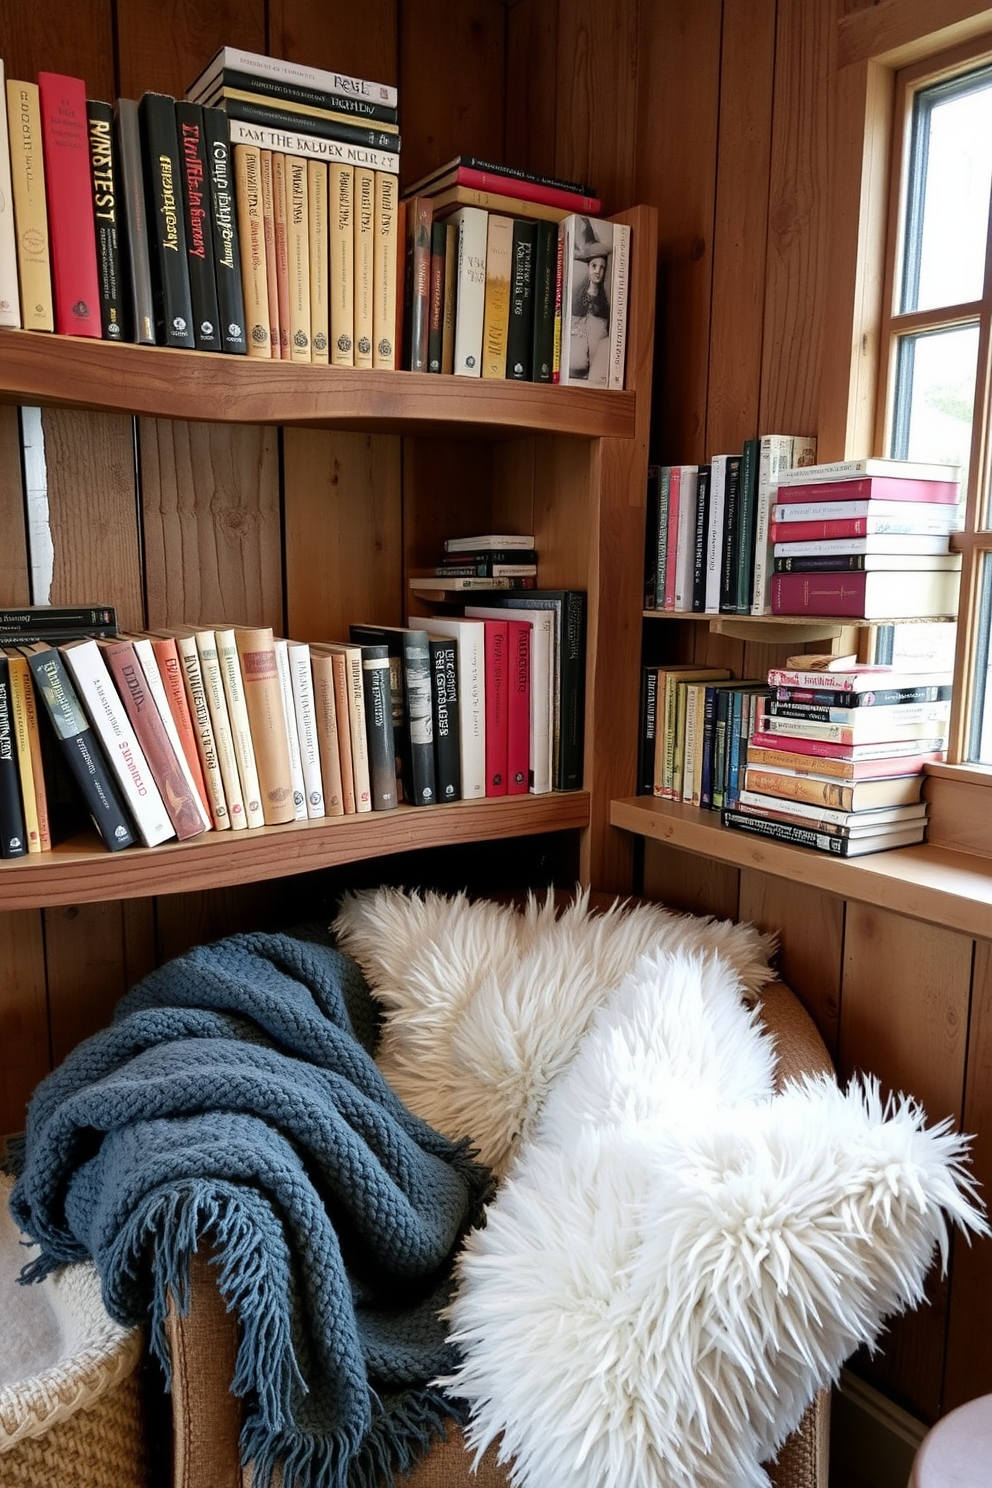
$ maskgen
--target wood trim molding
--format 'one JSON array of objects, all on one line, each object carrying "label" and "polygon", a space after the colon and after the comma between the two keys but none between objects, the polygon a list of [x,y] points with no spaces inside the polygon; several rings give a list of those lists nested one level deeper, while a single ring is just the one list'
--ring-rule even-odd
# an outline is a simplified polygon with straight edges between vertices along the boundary
[{"label": "wood trim molding", "polygon": [[876,4],[841,17],[838,22],[838,62],[840,67],[872,60],[893,68],[910,65],[929,52],[959,44],[992,29],[992,8],[972,0],[941,0],[940,11],[941,24],[935,28],[935,8],[933,0],[881,0]]}]

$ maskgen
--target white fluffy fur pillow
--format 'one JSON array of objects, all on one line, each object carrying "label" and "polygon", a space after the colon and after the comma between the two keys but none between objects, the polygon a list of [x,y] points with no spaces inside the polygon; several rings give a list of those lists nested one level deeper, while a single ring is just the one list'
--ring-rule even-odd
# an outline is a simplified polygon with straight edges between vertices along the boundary
[{"label": "white fluffy fur pillow", "polygon": [[552,894],[541,902],[531,896],[524,911],[486,901],[382,888],[346,896],[332,928],[342,949],[357,960],[387,1016],[377,1061],[389,1082],[410,1108],[451,1139],[471,1135],[483,1161],[502,1177],[519,1145],[529,1136],[548,1095],[573,1061],[591,1019],[646,951],[677,949],[711,951],[725,966],[736,996],[752,996],[773,977],[768,964],[775,942],[748,925],[674,913],[656,904],[627,905],[618,900],[607,913],[591,913],[585,891],[557,916]]}]

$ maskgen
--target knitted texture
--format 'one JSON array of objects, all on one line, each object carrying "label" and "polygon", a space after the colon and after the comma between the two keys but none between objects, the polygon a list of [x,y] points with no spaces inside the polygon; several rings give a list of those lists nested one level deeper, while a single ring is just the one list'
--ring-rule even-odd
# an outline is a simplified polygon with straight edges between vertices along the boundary
[{"label": "knitted texture", "polygon": [[449,1299],[449,1262],[465,1229],[477,1219],[489,1179],[463,1146],[440,1136],[401,1105],[371,1059],[377,1019],[358,967],[330,946],[282,935],[251,934],[195,949],[151,974],[121,1001],[111,1027],[83,1044],[38,1089],[30,1106],[10,1212],[42,1249],[24,1277],[37,1280],[59,1264],[90,1255],[98,1267],[107,1310],[121,1323],[150,1320],[152,1349],[166,1363],[164,1320],[170,1291],[183,1311],[188,1303],[188,1257],[205,1241],[215,1249],[220,1290],[240,1321],[235,1389],[247,1399],[241,1457],[253,1465],[257,1488],[280,1479],[285,1488],[365,1488],[393,1470],[407,1470],[456,1408],[428,1383],[455,1363],[437,1314]]}]

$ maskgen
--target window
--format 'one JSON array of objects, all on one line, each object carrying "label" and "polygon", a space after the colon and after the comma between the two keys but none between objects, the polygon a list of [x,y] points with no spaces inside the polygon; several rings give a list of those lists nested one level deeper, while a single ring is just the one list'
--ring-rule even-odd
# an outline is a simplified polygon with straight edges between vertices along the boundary
[{"label": "window", "polygon": [[931,65],[909,69],[897,76],[895,150],[885,305],[882,328],[878,448],[897,458],[959,464],[962,471],[961,534],[955,540],[963,555],[955,705],[949,759],[992,767],[992,515],[989,496],[990,458],[989,400],[992,309],[992,254],[990,250],[990,204],[992,181],[992,57],[987,53],[951,59],[940,73]]}]

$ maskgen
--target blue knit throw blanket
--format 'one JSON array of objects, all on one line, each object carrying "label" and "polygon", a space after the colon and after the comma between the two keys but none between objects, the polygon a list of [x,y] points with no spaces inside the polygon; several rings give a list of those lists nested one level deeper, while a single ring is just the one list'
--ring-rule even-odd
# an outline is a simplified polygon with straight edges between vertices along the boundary
[{"label": "blue knit throw blanket", "polygon": [[234,1389],[246,1399],[247,1417],[240,1448],[259,1488],[269,1485],[278,1464],[286,1488],[366,1488],[410,1467],[458,1407],[428,1383],[454,1366],[438,1313],[448,1300],[451,1258],[465,1229],[478,1219],[489,1177],[462,1146],[450,1143],[406,1110],[383,1081],[372,1059],[377,1017],[356,964],[326,944],[286,935],[248,934],[193,950],[152,973],[121,1001],[111,1027],[82,1044],[35,1092],[22,1145],[14,1154],[13,1217],[42,1247],[24,1277],[37,1280],[61,1263],[92,1256],[98,1268],[108,1311],[122,1323],[150,1320],[152,1348],[167,1364],[163,1325],[169,1291],[186,1307],[189,1255],[207,1241],[216,1254],[218,1285],[241,1325]]}]

